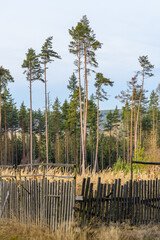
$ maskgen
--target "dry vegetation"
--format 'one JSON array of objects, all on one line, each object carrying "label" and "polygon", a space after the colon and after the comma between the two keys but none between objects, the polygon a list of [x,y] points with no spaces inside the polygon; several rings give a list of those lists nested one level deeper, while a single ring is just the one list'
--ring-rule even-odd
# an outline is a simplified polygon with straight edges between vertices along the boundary
[{"label": "dry vegetation", "polygon": [[[99,176],[101,178],[101,182],[109,184],[114,183],[115,178],[116,179],[121,179],[121,184],[123,184],[131,179],[131,174],[129,170],[127,173],[123,171],[116,172],[111,169],[105,170],[96,174],[88,169],[84,175],[81,175],[77,174],[76,179],[76,192],[79,196],[81,193],[82,184],[83,178],[91,177],[91,182],[95,183],[94,184],[94,189],[96,189]],[[156,166],[157,167],[152,167],[146,168],[142,171],[134,172],[133,176],[133,180],[148,180],[158,178],[160,179],[160,167]],[[60,177],[56,178],[58,177],[48,177],[47,176],[48,180],[52,181],[61,179],[61,176],[74,176],[74,174],[70,172],[65,171],[61,171],[61,169],[60,168],[56,168],[52,169],[50,167],[46,173],[46,175],[55,175]],[[26,174],[33,175],[43,175],[43,171],[40,167],[36,171],[28,172],[28,168],[25,169],[21,170],[21,179],[24,180],[23,176],[28,175]],[[2,175],[10,175],[15,176],[15,171],[11,170],[13,169],[3,169],[1,172]],[[16,173],[16,177],[19,182],[20,177],[19,173]],[[37,179],[39,180],[43,178],[41,177],[31,177],[31,179]],[[70,180],[74,180],[71,178],[67,179],[66,177],[63,181]],[[7,180],[11,179],[8,176]]]},{"label": "dry vegetation", "polygon": [[104,240],[143,240],[141,239],[149,240],[160,239],[160,225],[152,225],[137,227],[132,227],[126,224],[123,224],[120,226],[113,225],[109,227],[102,226],[95,229],[89,228],[80,230],[73,226],[67,233],[61,230],[57,230],[56,233],[50,232],[48,230],[35,226],[27,226],[11,220],[7,220],[3,219],[0,225],[0,239],[3,240],[27,240],[25,239],[32,240],[66,240]]},{"label": "dry vegetation", "polygon": [[[65,232],[60,229],[55,233],[49,232],[48,228],[44,229],[36,226],[32,226],[26,225],[21,224],[15,220],[8,220],[2,219],[0,225],[0,239],[12,240],[16,240],[31,239],[29,240],[37,239],[41,240],[43,239],[47,240],[51,239],[56,240],[60,240],[64,239],[71,240],[75,239],[78,240],[88,240],[93,239],[102,240],[100,239],[109,240],[135,240],[133,239],[139,240],[143,239],[148,240],[160,239],[160,225],[152,224],[146,226],[132,227],[127,224],[115,225],[111,225],[110,227],[100,226],[95,229],[91,227],[85,228],[80,230],[77,226],[72,226],[69,232]],[[95,189],[96,187],[98,177],[101,177],[101,181],[104,183],[113,183],[115,179],[121,178],[122,184],[130,180],[130,172],[126,173],[121,171],[122,172],[115,172],[111,170],[105,170],[96,174],[88,170],[85,175],[81,175],[77,174],[77,194],[80,195],[81,194],[81,190],[83,178],[91,177],[91,182],[95,183],[94,184]],[[139,179],[147,180],[151,179],[160,178],[160,171],[159,167],[154,167],[149,169],[147,168],[140,172],[134,173],[134,180],[141,180]],[[48,172],[46,174],[50,175],[54,174],[60,176],[74,175],[70,172],[64,172],[57,168],[55,169],[48,169]],[[3,169],[1,173],[3,175],[10,175],[15,176],[15,171],[8,169]],[[29,174],[43,174],[43,171],[41,169],[37,169],[37,171]],[[24,169],[26,170],[21,171],[21,176],[27,175],[28,173],[28,169]],[[49,177],[48,178],[50,181],[57,180],[57,178]],[[19,172],[16,176],[19,182]],[[38,177],[39,181],[42,177]],[[33,176],[32,179],[36,179]],[[11,178],[7,178],[8,180]]]}]

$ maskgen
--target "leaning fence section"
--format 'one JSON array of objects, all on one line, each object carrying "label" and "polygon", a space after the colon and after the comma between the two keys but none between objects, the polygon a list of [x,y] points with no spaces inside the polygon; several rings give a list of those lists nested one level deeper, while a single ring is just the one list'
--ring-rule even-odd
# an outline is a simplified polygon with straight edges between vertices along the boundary
[{"label": "leaning fence section", "polygon": [[132,182],[132,180],[121,186],[121,180],[117,178],[113,184],[102,184],[100,177],[98,180],[97,190],[93,191],[93,183],[90,182],[90,178],[87,179],[83,179],[81,198],[79,209],[79,216],[82,227],[83,226],[91,222],[96,224],[99,223],[104,223],[108,225],[112,222],[116,223],[116,222],[120,223],[124,222],[132,224],[132,225],[147,224],[151,222],[160,222],[160,180],[157,179],[148,181],[144,180],[136,182],[137,181]]},{"label": "leaning fence section", "polygon": [[32,179],[17,182],[17,181],[13,179],[9,181],[3,180],[0,181],[0,217],[3,217],[12,219],[16,218],[21,222],[27,224],[33,223],[37,225],[51,227],[49,228],[55,230],[60,227],[68,228],[70,223],[72,223],[74,219],[75,190],[75,180],[69,181],[60,180],[51,182],[45,178],[39,181],[37,180],[30,180]]}]

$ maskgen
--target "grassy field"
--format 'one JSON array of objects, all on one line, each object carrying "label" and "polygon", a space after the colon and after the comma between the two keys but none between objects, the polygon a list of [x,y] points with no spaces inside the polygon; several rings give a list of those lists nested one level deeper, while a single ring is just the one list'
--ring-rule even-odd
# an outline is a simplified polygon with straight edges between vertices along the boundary
[{"label": "grassy field", "polygon": [[113,225],[109,227],[105,227],[103,226],[92,229],[91,227],[86,229],[81,230],[73,226],[69,233],[58,229],[56,233],[52,233],[45,229],[40,228],[35,226],[27,226],[19,223],[15,221],[10,221],[3,219],[0,224],[0,239],[3,240],[52,240],[108,240],[143,240],[141,239],[150,240],[156,240],[160,239],[160,225],[153,225],[151,224],[147,226],[136,227],[132,227],[126,224],[119,226],[115,226]]}]

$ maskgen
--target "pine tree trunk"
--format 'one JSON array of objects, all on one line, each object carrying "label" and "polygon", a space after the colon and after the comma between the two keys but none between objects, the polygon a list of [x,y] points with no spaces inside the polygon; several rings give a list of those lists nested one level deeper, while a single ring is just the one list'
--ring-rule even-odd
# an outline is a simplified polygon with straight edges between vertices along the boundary
[{"label": "pine tree trunk", "polygon": [[110,129],[109,142],[109,167],[111,167],[111,131]]},{"label": "pine tree trunk", "polygon": [[30,72],[30,158],[31,170],[32,172],[32,89],[31,86],[32,88],[31,77],[31,69]]},{"label": "pine tree trunk", "polygon": [[123,162],[125,163],[126,162],[125,155],[125,131],[123,131]]},{"label": "pine tree trunk", "polygon": [[130,159],[129,151],[130,153],[129,148],[129,122],[127,118],[127,163],[129,166],[129,157]]},{"label": "pine tree trunk", "polygon": [[98,90],[97,103],[97,137],[96,150],[95,163],[94,168],[94,172],[98,171],[99,170],[98,159],[98,152],[99,138],[99,96],[100,86]]},{"label": "pine tree trunk", "polygon": [[46,58],[45,61],[44,66],[45,80],[45,121],[46,125],[45,123],[46,127],[46,132],[45,130],[46,134],[46,162],[48,165],[48,128],[47,113],[47,87],[46,72]]},{"label": "pine tree trunk", "polygon": [[[88,88],[87,73],[87,55],[85,45],[85,40],[84,43],[84,60],[85,76],[85,85],[84,90],[85,92],[84,97],[85,95],[85,99],[84,106],[85,104],[84,120],[84,148],[85,160],[86,165],[87,163],[87,158],[86,160],[87,156],[86,149],[86,144],[87,128],[87,118],[88,102]],[[97,167],[98,169],[98,164]]]},{"label": "pine tree trunk", "polygon": [[135,127],[135,152],[137,148],[137,134],[138,124],[139,116],[141,101],[143,92],[144,80],[144,70],[143,68],[143,72],[142,85],[141,92],[138,105],[137,115]]},{"label": "pine tree trunk", "polygon": [[118,149],[119,151],[118,142],[118,127],[116,127],[116,145],[117,149],[116,160],[118,161],[119,152]]},{"label": "pine tree trunk", "polygon": [[23,152],[23,161],[26,165],[25,152],[25,135],[24,124],[23,119],[21,123],[22,127],[22,138]]},{"label": "pine tree trunk", "polygon": [[80,112],[80,117],[81,133],[81,141],[82,157],[82,172],[84,175],[85,171],[85,162],[84,149],[84,145],[83,130],[82,115],[82,110],[81,95],[81,85],[80,70],[80,46],[79,44],[78,57],[78,64],[79,80],[79,96]]},{"label": "pine tree trunk", "polygon": [[6,106],[4,110],[4,114],[5,128],[5,143],[4,156],[4,164],[7,165],[7,138],[8,136],[7,131],[8,133],[7,129],[7,125],[6,112]]},{"label": "pine tree trunk", "polygon": [[60,163],[60,146],[59,135],[59,131],[57,134],[57,138],[58,142],[57,140],[58,146],[58,163]]},{"label": "pine tree trunk", "polygon": [[13,131],[13,127],[11,130],[11,160],[12,166],[14,163],[14,144]]},{"label": "pine tree trunk", "polygon": [[103,159],[104,161],[103,156],[103,143],[102,145],[102,169],[101,169],[103,172],[104,167],[103,165],[104,163]]},{"label": "pine tree trunk", "polygon": [[41,131],[39,126],[39,158],[41,162],[41,137],[42,139],[41,135]]},{"label": "pine tree trunk", "polygon": [[132,97],[131,112],[131,123],[130,138],[130,161],[131,161],[133,153],[133,107],[134,93],[134,89],[133,87]]}]

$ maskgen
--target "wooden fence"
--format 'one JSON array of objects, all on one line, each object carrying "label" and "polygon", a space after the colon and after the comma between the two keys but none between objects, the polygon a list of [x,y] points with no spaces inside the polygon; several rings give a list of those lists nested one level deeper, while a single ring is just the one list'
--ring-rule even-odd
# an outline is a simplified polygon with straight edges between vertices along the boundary
[{"label": "wooden fence", "polygon": [[45,178],[39,181],[31,179],[17,182],[17,181],[13,179],[9,181],[3,180],[0,181],[0,217],[4,217],[14,219],[15,217],[21,222],[27,224],[34,223],[41,226],[47,226],[51,229],[55,230],[60,227],[68,228],[70,223],[73,222],[74,218],[75,191],[75,180],[65,182],[61,180],[50,182]]},{"label": "wooden fence", "polygon": [[82,198],[80,204],[79,213],[80,221],[82,226],[89,224],[91,221],[95,223],[104,223],[108,225],[112,222],[116,223],[117,222],[121,223],[123,222],[127,222],[133,225],[146,224],[153,222],[160,222],[160,180],[144,180],[136,182],[136,181],[132,182],[132,180],[121,186],[121,179],[115,180],[114,184],[102,184],[100,177],[98,180],[97,190],[93,192],[93,183],[90,183],[90,178],[87,179],[83,179],[82,192]]}]

